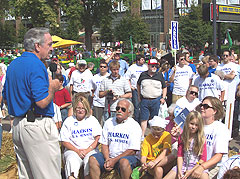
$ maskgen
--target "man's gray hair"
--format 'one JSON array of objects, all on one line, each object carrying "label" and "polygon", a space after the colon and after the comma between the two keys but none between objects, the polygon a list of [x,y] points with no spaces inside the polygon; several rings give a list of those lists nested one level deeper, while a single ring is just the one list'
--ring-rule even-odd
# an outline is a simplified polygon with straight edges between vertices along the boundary
[{"label": "man's gray hair", "polygon": [[128,117],[132,117],[134,112],[134,108],[133,103],[129,100],[124,98],[120,98],[122,99],[119,99],[118,103],[121,101],[126,101],[130,104],[129,105],[128,111],[130,112],[130,116]]},{"label": "man's gray hair", "polygon": [[45,40],[45,39],[44,35],[48,33],[49,33],[49,29],[47,28],[41,27],[37,27],[39,28],[33,28],[27,31],[27,32],[24,37],[24,47],[26,51],[30,51],[31,52],[35,51],[35,44],[38,43],[41,45],[44,44]]}]

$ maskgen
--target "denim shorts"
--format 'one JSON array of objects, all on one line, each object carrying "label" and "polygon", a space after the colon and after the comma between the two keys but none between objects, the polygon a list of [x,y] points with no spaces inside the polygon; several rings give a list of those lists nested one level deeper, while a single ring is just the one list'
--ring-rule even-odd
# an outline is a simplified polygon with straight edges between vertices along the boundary
[{"label": "denim shorts", "polygon": [[160,107],[160,101],[161,97],[157,97],[159,98],[148,100],[150,99],[144,99],[144,97],[141,101],[140,106],[140,120],[143,121],[148,120],[150,116],[150,120],[151,119],[155,116],[158,116],[159,111]]},{"label": "denim shorts", "polygon": [[[133,155],[129,156],[121,157],[117,163],[115,164],[114,169],[117,169],[120,174],[119,161],[122,159],[127,159],[130,165],[132,170],[140,164],[140,162],[137,158],[136,156]],[[104,164],[105,160],[103,155],[100,151],[99,153],[94,154],[91,156],[95,157],[99,164],[101,171],[102,172],[106,171],[104,167]]]}]

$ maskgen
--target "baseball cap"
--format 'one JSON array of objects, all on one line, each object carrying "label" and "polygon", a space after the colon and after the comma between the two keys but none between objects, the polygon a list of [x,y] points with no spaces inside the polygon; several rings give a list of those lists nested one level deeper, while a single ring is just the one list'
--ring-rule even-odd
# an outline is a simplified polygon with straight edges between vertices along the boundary
[{"label": "baseball cap", "polygon": [[165,128],[169,122],[169,120],[165,120],[165,119],[158,116],[155,116],[150,120],[148,122],[150,126],[151,127],[155,126],[158,127]]},{"label": "baseball cap", "polygon": [[148,64],[149,65],[158,64],[157,60],[155,59],[149,59]]},{"label": "baseball cap", "polygon": [[78,64],[82,64],[87,65],[87,64],[86,60],[78,60],[77,62]]}]

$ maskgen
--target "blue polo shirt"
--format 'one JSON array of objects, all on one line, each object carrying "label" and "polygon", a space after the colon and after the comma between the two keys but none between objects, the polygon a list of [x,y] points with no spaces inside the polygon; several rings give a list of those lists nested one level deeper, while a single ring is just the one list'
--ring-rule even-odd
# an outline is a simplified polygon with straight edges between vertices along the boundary
[{"label": "blue polo shirt", "polygon": [[212,68],[211,66],[209,67],[208,68],[209,73],[215,73],[216,69],[217,68]]},{"label": "blue polo shirt", "polygon": [[[119,74],[120,76],[124,76],[125,72],[128,70],[129,66],[127,62],[125,60],[119,59],[118,61],[120,65]],[[111,71],[109,67],[108,71],[109,70],[108,72],[111,74]],[[110,60],[108,64],[109,65],[113,60]]]},{"label": "blue polo shirt", "polygon": [[30,108],[34,108],[35,113],[37,114],[49,116],[54,116],[53,104],[51,101],[46,108],[42,109],[38,107],[35,103],[47,97],[48,95],[49,82],[48,75],[45,65],[41,61],[36,55],[30,52],[24,52],[21,57],[16,58],[9,66],[7,70],[6,76],[6,80],[3,91],[3,98],[7,101],[9,114],[15,116],[20,117],[24,116]]}]

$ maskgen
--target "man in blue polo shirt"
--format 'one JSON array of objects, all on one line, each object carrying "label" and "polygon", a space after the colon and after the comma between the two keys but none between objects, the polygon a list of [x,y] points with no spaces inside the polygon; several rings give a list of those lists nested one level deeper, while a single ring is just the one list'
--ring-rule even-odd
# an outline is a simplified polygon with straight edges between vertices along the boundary
[{"label": "man in blue polo shirt", "polygon": [[36,179],[51,178],[61,179],[61,161],[60,150],[58,140],[58,132],[56,127],[52,118],[54,116],[53,101],[54,93],[60,88],[60,84],[59,80],[55,80],[49,79],[46,67],[42,61],[49,58],[49,56],[52,50],[52,39],[48,29],[44,28],[32,28],[24,35],[24,47],[26,51],[19,57],[12,62],[9,67],[6,74],[6,80],[3,92],[3,99],[7,102],[9,114],[14,116],[13,131],[13,141],[18,163],[19,178],[32,178]]}]

